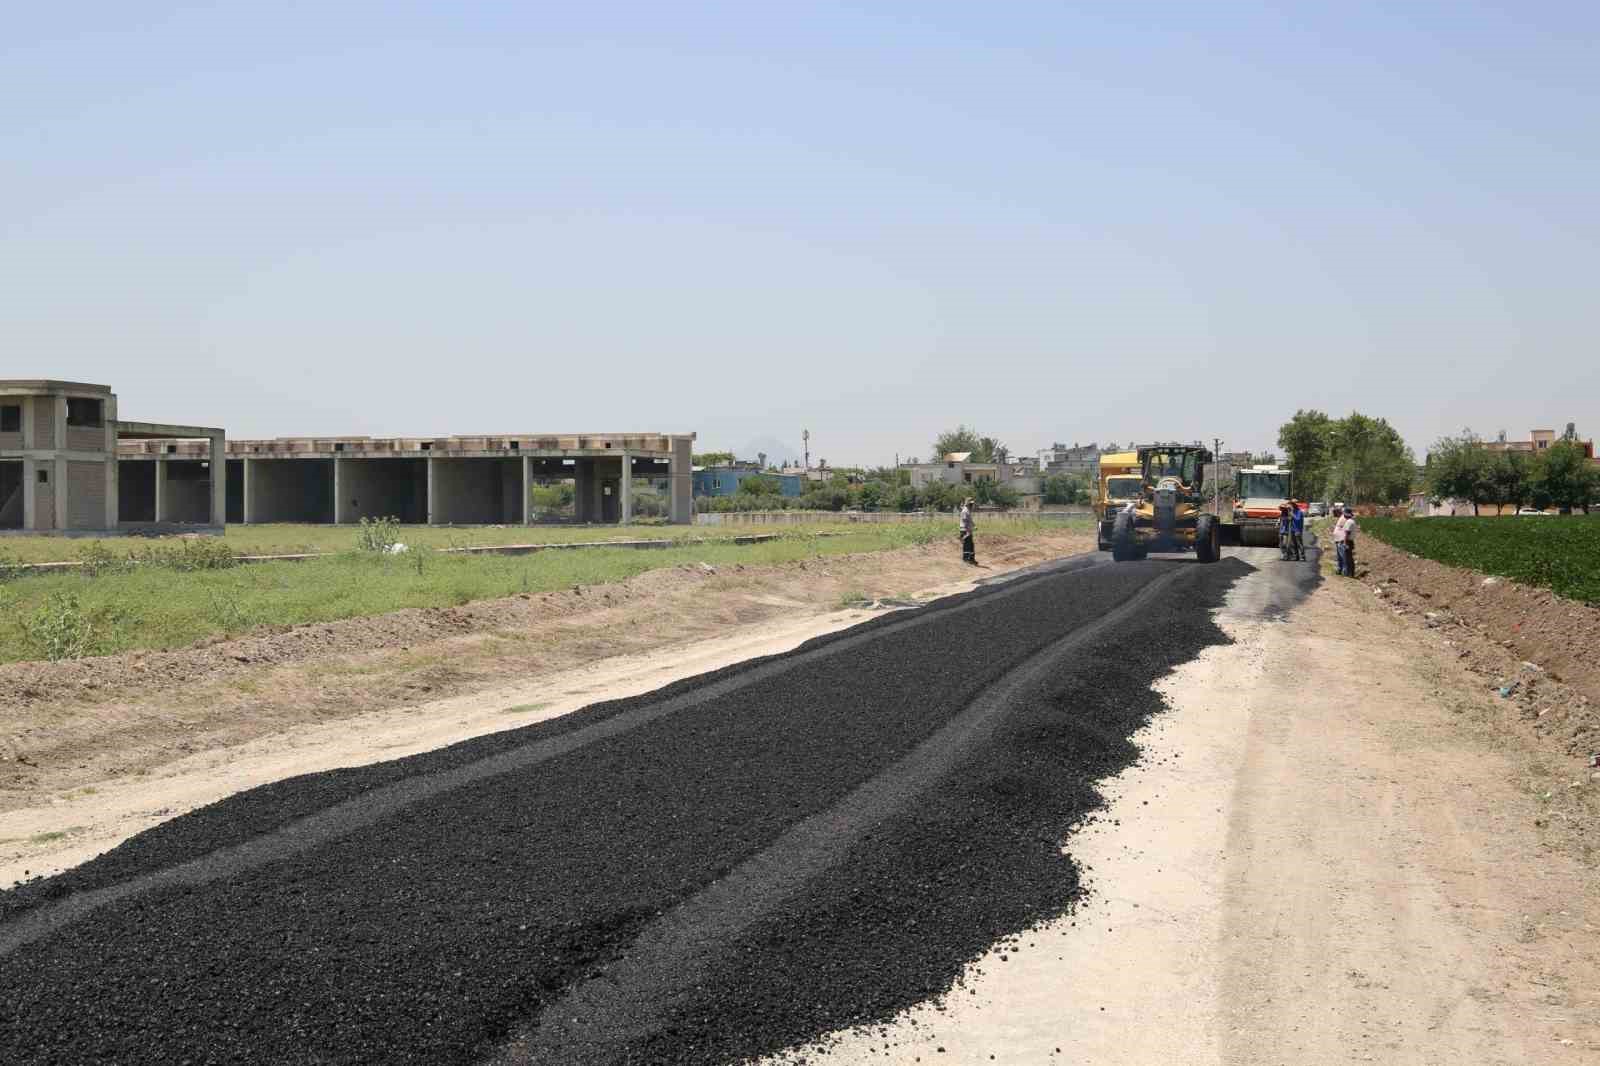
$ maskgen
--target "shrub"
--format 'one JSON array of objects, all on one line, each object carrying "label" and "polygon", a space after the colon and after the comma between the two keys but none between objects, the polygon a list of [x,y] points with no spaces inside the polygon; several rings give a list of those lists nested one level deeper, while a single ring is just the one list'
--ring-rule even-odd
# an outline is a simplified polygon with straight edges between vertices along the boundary
[{"label": "shrub", "polygon": [[24,630],[43,658],[53,661],[83,658],[93,653],[95,639],[93,626],[76,595],[69,592],[58,591],[52,593],[23,623]]},{"label": "shrub", "polygon": [[400,523],[398,518],[391,516],[371,519],[364,517],[360,520],[360,527],[357,537],[357,549],[364,553],[387,554],[399,543]]},{"label": "shrub", "polygon": [[92,540],[78,546],[75,553],[80,564],[80,572],[92,578],[117,573],[127,572],[135,565],[133,557],[129,555],[120,556],[115,553],[102,541]]},{"label": "shrub", "polygon": [[185,573],[229,568],[238,564],[237,557],[221,538],[203,537],[186,537],[168,542],[157,542],[129,561]]}]

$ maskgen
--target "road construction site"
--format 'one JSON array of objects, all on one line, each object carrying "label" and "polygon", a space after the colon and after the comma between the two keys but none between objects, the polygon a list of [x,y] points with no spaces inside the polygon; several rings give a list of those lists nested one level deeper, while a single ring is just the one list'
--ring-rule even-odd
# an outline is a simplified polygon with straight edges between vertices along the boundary
[{"label": "road construction site", "polygon": [[1319,581],[1319,563],[1283,563],[1274,549],[1226,548],[1213,566],[1170,555],[1112,564],[1106,554],[1067,555],[989,578],[961,593],[849,616],[807,642],[595,703],[552,690],[502,729],[398,759],[271,781],[153,825],[103,855],[0,894],[0,1046],[5,1061],[718,1063],[827,1056],[827,1061],[1581,1062],[1600,1049],[1599,911],[1582,854],[1569,837],[1528,828],[1553,805],[1528,788],[1554,769],[1448,651],[1355,582]]}]

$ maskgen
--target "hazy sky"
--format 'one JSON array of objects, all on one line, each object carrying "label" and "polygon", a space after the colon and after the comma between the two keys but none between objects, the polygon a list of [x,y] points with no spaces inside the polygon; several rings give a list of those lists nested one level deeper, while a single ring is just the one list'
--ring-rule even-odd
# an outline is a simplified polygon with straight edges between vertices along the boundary
[{"label": "hazy sky", "polygon": [[937,429],[965,420],[1024,452],[1057,440],[1223,436],[1232,446],[1266,447],[1297,406],[1387,415],[1420,451],[1442,432],[1563,426],[1600,434],[1600,365],[1595,349],[1600,221],[1600,6],[1593,3],[669,3],[8,4],[0,44],[0,374],[110,382],[127,417],[224,424],[234,436],[650,429],[699,432],[702,450],[773,436],[840,464],[923,454]]}]

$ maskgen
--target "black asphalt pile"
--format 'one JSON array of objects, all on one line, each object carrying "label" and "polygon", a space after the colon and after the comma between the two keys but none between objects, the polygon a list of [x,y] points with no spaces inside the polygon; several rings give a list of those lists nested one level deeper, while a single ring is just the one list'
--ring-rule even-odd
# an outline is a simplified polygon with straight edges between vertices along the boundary
[{"label": "black asphalt pile", "polygon": [[1083,556],[997,577],[993,586],[968,595],[943,599],[913,614],[892,613],[844,631],[815,638],[792,652],[754,659],[679,681],[642,696],[598,703],[556,719],[472,739],[434,751],[376,764],[287,778],[227,798],[131,838],[115,849],[60,875],[32,881],[0,894],[0,925],[37,906],[118,883],[241,844],[377,790],[420,778],[441,776],[521,748],[577,733],[587,727],[674,699],[691,699],[697,694],[740,682],[754,673],[833,653],[842,645],[855,647],[892,628],[927,625],[946,612],[966,613],[981,597],[1014,592],[1013,586],[1082,570]]},{"label": "black asphalt pile", "polygon": [[712,969],[651,1030],[624,1046],[584,1049],[556,1061],[578,1063],[731,1063],[784,1050],[826,1051],[830,1032],[887,1021],[907,1008],[957,991],[964,967],[998,943],[1010,941],[1009,954],[1029,950],[1022,933],[1066,913],[1084,892],[1078,866],[1061,849],[1062,839],[1104,804],[1096,784],[1129,766],[1139,754],[1130,736],[1164,706],[1150,684],[1209,645],[1229,642],[1208,615],[1243,567],[1227,559],[1219,566],[1195,567],[1171,593],[1173,604],[1110,629],[1021,692],[989,742],[909,811],[885,823],[797,897],[724,947]]},{"label": "black asphalt pile", "polygon": [[[1109,614],[1178,564],[1150,562],[1019,581],[933,610],[899,615],[797,651],[659,693],[383,767],[310,777],[247,794],[156,829],[83,871],[8,892],[0,936],[0,1062],[469,1062],[488,1055],[576,984],[616,964],[667,915],[761,853],[793,826],[825,814],[855,789],[880,777],[1038,649]],[[843,854],[849,861],[817,883],[824,899],[863,876],[878,894],[910,894],[938,846],[972,857],[936,869],[949,885],[972,876],[971,899],[992,894],[994,847],[962,837],[954,811],[929,823],[949,834],[916,846],[909,875],[878,868],[900,831]],[[861,945],[828,945],[805,904],[787,950],[781,924],[750,938],[748,950],[769,952],[759,970],[788,970],[819,987],[833,981],[826,968]],[[759,1033],[752,1046],[773,1047],[850,1020],[861,1007],[818,992],[815,1016],[723,1014],[722,1027]],[[962,916],[930,917],[921,953],[908,956],[908,984],[936,985],[934,959],[959,960],[997,925],[981,907],[972,920],[983,932],[955,938]],[[613,1048],[613,1059],[712,1061],[711,1045],[644,1038],[639,1049]],[[1160,638],[1177,652],[1202,609],[1185,593]],[[219,853],[214,868],[192,883],[162,879],[165,870]],[[707,1003],[774,1010],[767,994],[724,995],[707,988]],[[921,815],[937,812],[972,787],[953,778],[950,797],[936,790]],[[1190,567],[1184,581],[1221,582],[1225,567]],[[904,1000],[905,990],[869,996],[873,1012]],[[90,908],[94,891],[122,892]],[[750,980],[737,966],[725,979]]]}]

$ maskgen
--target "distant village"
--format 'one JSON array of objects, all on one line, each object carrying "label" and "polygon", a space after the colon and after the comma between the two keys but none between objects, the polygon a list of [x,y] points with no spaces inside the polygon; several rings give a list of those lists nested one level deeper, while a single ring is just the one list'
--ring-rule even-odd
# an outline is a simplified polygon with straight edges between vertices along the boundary
[{"label": "distant village", "polygon": [[[778,506],[910,510],[945,510],[970,494],[983,506],[1009,510],[1088,510],[1093,500],[1103,456],[1122,454],[1129,445],[1112,443],[1054,443],[1032,455],[1014,456],[1004,447],[946,452],[931,461],[912,456],[881,467],[833,467],[826,460],[771,463],[765,455],[739,459],[730,453],[709,453],[695,456],[692,491],[698,511],[755,509],[756,500],[769,505],[777,498]],[[1219,474],[1230,483],[1234,466],[1275,462],[1275,456],[1228,452],[1205,472],[1209,482]]]}]

